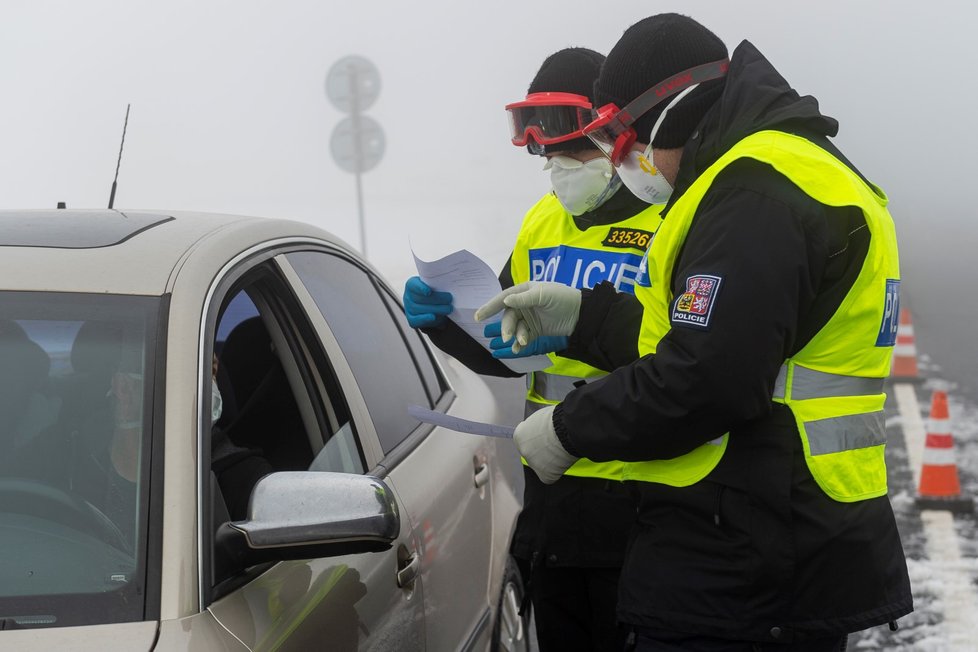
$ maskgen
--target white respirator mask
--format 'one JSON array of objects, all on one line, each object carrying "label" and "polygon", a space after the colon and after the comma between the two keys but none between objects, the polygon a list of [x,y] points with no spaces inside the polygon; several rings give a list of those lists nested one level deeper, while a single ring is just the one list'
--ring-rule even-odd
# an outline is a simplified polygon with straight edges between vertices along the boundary
[{"label": "white respirator mask", "polygon": [[578,216],[598,207],[608,200],[621,186],[621,181],[615,173],[614,167],[608,159],[602,156],[583,162],[567,156],[558,155],[548,159],[543,170],[551,170],[551,181],[554,192],[561,204],[571,215]]},{"label": "white respirator mask", "polygon": [[700,84],[695,84],[677,95],[665,108],[656,121],[649,137],[649,144],[643,153],[633,149],[623,158],[617,170],[622,182],[638,199],[650,204],[666,204],[673,191],[672,186],[653,163],[653,148],[652,143],[669,110]]}]

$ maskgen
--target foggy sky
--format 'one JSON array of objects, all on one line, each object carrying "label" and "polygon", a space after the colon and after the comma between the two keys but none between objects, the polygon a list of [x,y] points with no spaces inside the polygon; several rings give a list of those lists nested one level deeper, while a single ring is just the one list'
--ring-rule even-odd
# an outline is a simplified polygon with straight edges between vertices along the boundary
[{"label": "foggy sky", "polygon": [[978,97],[974,81],[976,9],[968,2],[841,1],[799,3],[773,0],[660,2],[548,2],[374,1],[356,2],[286,1],[0,0],[0,208],[51,208],[60,200],[74,208],[106,206],[127,102],[133,103],[115,207],[207,211],[292,218],[315,223],[359,245],[353,177],[339,169],[329,156],[329,134],[343,116],[325,97],[323,82],[331,63],[351,53],[372,59],[381,73],[381,96],[368,113],[384,127],[388,150],[378,167],[363,177],[369,258],[397,284],[411,271],[408,237],[419,253],[435,256],[466,246],[496,267],[504,263],[525,210],[550,187],[541,160],[509,144],[503,105],[521,98],[543,58],[560,47],[584,46],[607,52],[627,26],[652,13],[674,10],[690,15],[716,32],[732,51],[743,38],[752,41],[800,93],[817,96],[822,110],[842,123],[836,143],[861,170],[889,193],[906,270],[943,257],[943,269],[970,268],[973,154],[978,148],[973,116]]}]

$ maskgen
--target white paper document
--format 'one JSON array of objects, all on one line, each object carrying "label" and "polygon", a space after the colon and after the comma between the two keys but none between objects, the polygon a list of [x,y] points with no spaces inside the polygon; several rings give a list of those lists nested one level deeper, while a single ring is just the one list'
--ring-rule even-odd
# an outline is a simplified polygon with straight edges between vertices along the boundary
[{"label": "white paper document", "polygon": [[[490,340],[483,335],[485,323],[474,321],[475,311],[500,292],[501,288],[497,277],[488,264],[466,250],[460,250],[434,261],[423,261],[412,251],[420,278],[434,290],[448,292],[453,295],[453,312],[447,316],[488,351]],[[549,367],[552,363],[546,354],[501,360],[508,368],[518,373],[528,373]]]},{"label": "white paper document", "polygon": [[505,438],[513,438],[515,428],[511,427],[467,420],[431,410],[417,405],[408,405],[409,414],[420,421],[460,432],[486,436]]}]

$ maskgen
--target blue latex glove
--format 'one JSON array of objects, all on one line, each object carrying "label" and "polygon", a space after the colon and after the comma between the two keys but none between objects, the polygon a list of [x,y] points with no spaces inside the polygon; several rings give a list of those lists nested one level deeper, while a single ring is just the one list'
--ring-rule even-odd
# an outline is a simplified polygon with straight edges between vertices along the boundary
[{"label": "blue latex glove", "polygon": [[568,347],[568,336],[544,336],[534,339],[517,353],[513,353],[512,346],[514,339],[503,341],[501,334],[501,322],[493,322],[486,325],[484,329],[484,336],[491,339],[489,344],[493,357],[499,359],[509,359],[560,351]]},{"label": "blue latex glove", "polygon": [[406,281],[403,301],[406,315],[409,325],[413,328],[423,328],[440,326],[444,323],[447,315],[453,311],[453,296],[447,292],[435,291],[415,275]]}]

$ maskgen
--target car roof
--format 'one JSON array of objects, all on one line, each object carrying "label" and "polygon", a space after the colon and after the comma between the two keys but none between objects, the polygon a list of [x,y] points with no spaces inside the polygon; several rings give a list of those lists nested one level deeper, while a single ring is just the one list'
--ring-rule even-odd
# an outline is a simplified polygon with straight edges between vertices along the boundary
[{"label": "car roof", "polygon": [[0,210],[0,289],[159,295],[165,292],[174,274],[190,256],[213,261],[214,273],[238,254],[270,240],[324,241],[356,255],[346,244],[328,233],[311,225],[294,221],[207,213],[136,210]]}]

